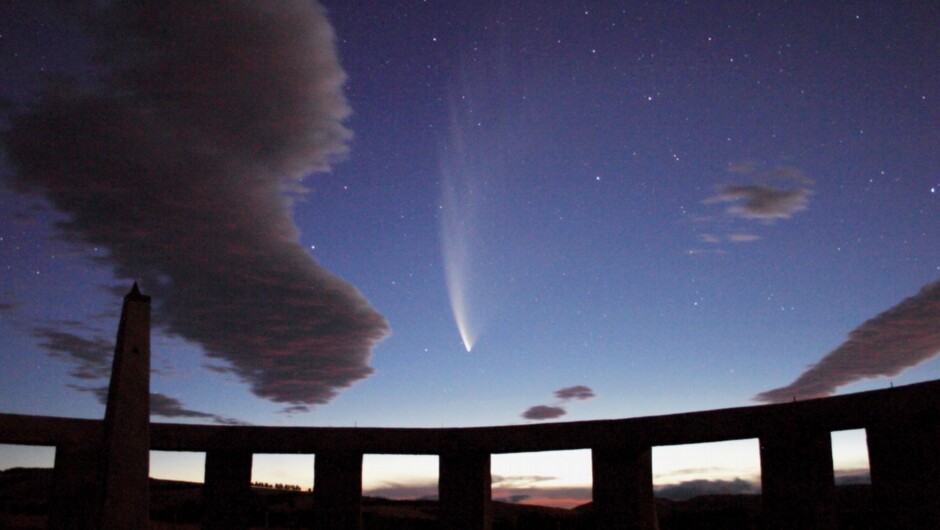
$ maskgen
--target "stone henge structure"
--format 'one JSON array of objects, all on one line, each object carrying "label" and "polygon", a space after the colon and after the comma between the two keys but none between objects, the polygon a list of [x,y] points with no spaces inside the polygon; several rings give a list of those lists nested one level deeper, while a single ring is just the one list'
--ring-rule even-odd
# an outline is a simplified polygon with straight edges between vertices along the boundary
[{"label": "stone henge structure", "polygon": [[205,452],[204,529],[245,530],[250,526],[245,511],[249,496],[253,453],[314,453],[314,501],[319,518],[316,528],[359,530],[361,526],[362,460],[364,454],[423,454],[439,456],[439,518],[441,528],[449,530],[490,530],[491,483],[490,460],[491,454],[580,449],[592,450],[594,515],[597,529],[656,530],[658,526],[653,496],[652,447],[757,438],[760,444],[763,527],[772,530],[836,530],[831,431],[866,429],[877,528],[888,529],[940,529],[940,381],[805,401],[641,418],[494,427],[423,429],[393,428],[309,428],[164,424],[149,422],[150,300],[135,286],[125,298],[117,338],[105,419],[92,420],[0,414],[0,444],[55,446],[54,480],[48,528],[75,530],[92,529],[125,530],[149,527],[149,450]]}]

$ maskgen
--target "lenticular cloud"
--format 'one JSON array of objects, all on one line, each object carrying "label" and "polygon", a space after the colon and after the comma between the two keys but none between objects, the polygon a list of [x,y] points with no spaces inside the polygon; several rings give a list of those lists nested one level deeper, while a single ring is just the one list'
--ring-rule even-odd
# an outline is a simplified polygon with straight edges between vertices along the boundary
[{"label": "lenticular cloud", "polygon": [[763,402],[782,402],[797,398],[803,399],[830,396],[839,387],[867,378],[896,375],[908,368],[919,364],[940,354],[940,281],[924,286],[919,293],[904,300],[899,304],[869,320],[850,332],[847,340],[802,374],[790,385],[759,394],[752,399]]},{"label": "lenticular cloud", "polygon": [[262,398],[295,405],[325,404],[341,389],[369,376],[371,348],[389,332],[386,321],[354,287],[325,270],[299,245],[299,231],[291,219],[291,194],[302,191],[301,181],[312,171],[328,169],[332,159],[346,151],[350,133],[341,123],[351,112],[340,90],[346,78],[337,60],[333,31],[319,6],[308,1],[121,2],[89,15],[89,31],[98,37],[101,78],[95,90],[80,90],[61,83],[46,92],[35,105],[12,118],[2,142],[16,173],[12,182],[18,190],[39,192],[68,217],[57,227],[66,238],[108,248],[107,261],[118,277],[139,279],[158,304],[156,317],[165,330],[201,345],[209,357],[222,360]]}]

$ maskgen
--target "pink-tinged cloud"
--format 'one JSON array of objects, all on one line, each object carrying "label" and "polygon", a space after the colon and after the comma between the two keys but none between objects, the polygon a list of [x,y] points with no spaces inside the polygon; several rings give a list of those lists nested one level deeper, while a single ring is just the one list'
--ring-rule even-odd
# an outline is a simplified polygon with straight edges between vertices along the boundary
[{"label": "pink-tinged cloud", "polygon": [[566,414],[566,410],[564,408],[556,406],[550,406],[540,405],[531,407],[522,414],[522,417],[532,420],[541,420],[554,419],[562,416]]},{"label": "pink-tinged cloud", "polygon": [[594,392],[591,388],[581,385],[559,389],[555,393],[556,397],[564,401],[575,400],[583,400],[596,397]]},{"label": "pink-tinged cloud", "polygon": [[291,218],[292,198],[303,192],[302,181],[312,172],[328,169],[332,160],[346,152],[351,133],[341,123],[351,112],[341,92],[345,77],[336,55],[333,31],[318,4],[304,0],[276,2],[171,0],[158,2],[110,2],[89,17],[89,31],[98,37],[101,78],[92,92],[62,83],[50,87],[32,107],[12,117],[2,140],[6,156],[17,172],[10,178],[16,190],[40,193],[67,217],[56,227],[68,240],[109,249],[105,261],[119,279],[137,279],[155,302],[155,325],[201,346],[210,358],[218,360],[250,385],[256,396],[290,405],[326,404],[341,390],[370,375],[371,349],[389,333],[387,324],[356,288],[325,270],[300,246],[298,229]]},{"label": "pink-tinged cloud", "polygon": [[790,385],[758,394],[753,400],[770,403],[829,396],[835,392],[837,388],[863,379],[898,375],[906,369],[933,358],[940,353],[940,281],[924,286],[920,292],[866,322],[849,333],[849,339],[803,373]]}]

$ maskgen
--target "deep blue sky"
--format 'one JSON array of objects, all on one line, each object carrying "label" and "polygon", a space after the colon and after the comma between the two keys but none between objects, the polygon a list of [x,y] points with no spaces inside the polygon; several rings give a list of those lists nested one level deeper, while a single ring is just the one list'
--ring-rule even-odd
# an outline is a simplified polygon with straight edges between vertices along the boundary
[{"label": "deep blue sky", "polygon": [[[236,420],[255,424],[425,426],[523,423],[530,407],[565,420],[624,417],[754,404],[756,395],[786,386],[774,400],[937,379],[940,256],[940,8],[924,3],[849,2],[836,5],[654,2],[324,2],[328,23],[308,12],[258,23],[258,13],[172,12],[142,16],[139,27],[112,21],[89,27],[80,8],[67,14],[53,4],[12,1],[0,6],[0,92],[7,112],[0,212],[0,401],[4,412],[101,418],[103,408],[89,389],[103,385],[122,292],[136,279],[157,304],[153,391],[174,399],[172,421]],[[116,92],[107,76],[155,49],[174,56],[165,71],[158,61],[131,74],[129,94]],[[70,76],[79,89],[57,89],[66,111],[52,111],[37,95],[50,76]],[[110,63],[96,62],[92,27],[128,30],[131,38],[105,34],[103,49],[120,50]],[[275,193],[306,175],[286,210]],[[881,342],[846,341],[865,322]],[[584,399],[557,397],[556,391],[577,386],[590,388]],[[330,26],[336,31],[335,53],[320,39]],[[334,320],[320,322],[317,308],[332,307]],[[474,344],[467,352],[454,312]],[[796,380],[812,364],[814,385]],[[384,329],[382,314],[392,334],[369,349]],[[217,22],[211,31],[199,26],[201,15]],[[146,32],[163,24],[167,41]],[[57,130],[35,116],[64,120]]]}]

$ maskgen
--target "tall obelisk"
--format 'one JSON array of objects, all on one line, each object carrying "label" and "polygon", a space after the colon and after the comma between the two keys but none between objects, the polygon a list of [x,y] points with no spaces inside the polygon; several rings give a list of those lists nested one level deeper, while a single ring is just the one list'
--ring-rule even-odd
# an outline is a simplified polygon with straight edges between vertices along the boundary
[{"label": "tall obelisk", "polygon": [[114,355],[104,423],[104,435],[101,465],[102,494],[100,527],[105,530],[126,530],[147,529],[149,525],[149,460],[150,438],[149,424],[150,340],[150,297],[142,295],[136,283],[124,299]]}]

